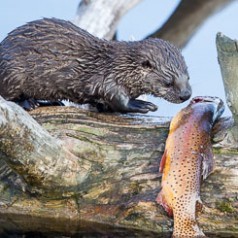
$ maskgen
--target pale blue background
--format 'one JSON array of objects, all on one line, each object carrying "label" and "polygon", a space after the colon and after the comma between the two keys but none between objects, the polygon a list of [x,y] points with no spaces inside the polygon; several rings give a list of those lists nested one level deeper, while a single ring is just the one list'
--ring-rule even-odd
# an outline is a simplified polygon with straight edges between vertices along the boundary
[{"label": "pale blue background", "polygon": [[[183,51],[184,56],[188,66],[191,80],[191,84],[193,88],[193,96],[200,95],[207,95],[218,96],[225,100],[224,92],[220,72],[219,66],[217,62],[217,55],[215,45],[215,37],[217,32],[221,32],[234,39],[238,39],[238,1],[235,2],[222,11],[209,18],[192,39]],[[55,17],[70,20],[74,18],[79,0],[43,0],[39,1],[27,0],[2,0],[0,13],[0,41],[12,30],[16,27],[21,25],[26,22],[44,17]],[[119,27],[119,31],[118,35],[120,40],[127,40],[134,39],[139,40],[155,30],[170,14],[178,3],[178,0],[174,1],[150,0],[145,0],[129,12],[122,20]],[[186,103],[177,105],[166,102],[161,99],[148,99],[159,105],[159,110],[151,115],[173,116],[180,108],[188,104]],[[226,110],[226,115],[230,113]]]}]

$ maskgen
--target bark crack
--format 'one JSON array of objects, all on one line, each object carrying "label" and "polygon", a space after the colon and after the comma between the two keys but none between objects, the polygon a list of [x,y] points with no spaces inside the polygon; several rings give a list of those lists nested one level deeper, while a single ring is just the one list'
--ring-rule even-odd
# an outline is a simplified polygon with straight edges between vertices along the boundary
[{"label": "bark crack", "polygon": [[235,43],[236,50],[238,53],[238,42],[236,40]]}]

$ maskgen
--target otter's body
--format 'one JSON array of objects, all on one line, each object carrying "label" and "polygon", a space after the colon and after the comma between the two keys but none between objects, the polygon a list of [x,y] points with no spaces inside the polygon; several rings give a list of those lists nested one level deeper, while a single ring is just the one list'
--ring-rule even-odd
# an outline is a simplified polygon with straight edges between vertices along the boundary
[{"label": "otter's body", "polygon": [[174,103],[180,103],[188,99],[191,93],[186,65],[182,56],[176,47],[165,41],[158,39],[151,39],[134,42],[119,42],[102,40],[77,27],[68,21],[53,19],[43,19],[28,23],[12,31],[0,44],[0,95],[9,100],[20,102],[27,100],[29,104],[22,104],[28,109],[35,108],[35,100],[45,100],[56,101],[66,99],[78,103],[90,103],[94,105],[102,105],[112,111],[127,112],[140,112],[144,113],[158,109],[154,104],[135,99],[142,94],[151,94],[165,99]]}]

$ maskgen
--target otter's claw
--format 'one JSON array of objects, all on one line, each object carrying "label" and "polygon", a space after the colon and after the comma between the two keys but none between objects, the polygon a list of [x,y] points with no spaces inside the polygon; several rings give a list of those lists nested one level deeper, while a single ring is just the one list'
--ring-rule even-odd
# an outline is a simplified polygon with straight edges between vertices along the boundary
[{"label": "otter's claw", "polygon": [[128,111],[135,112],[146,113],[150,111],[155,111],[157,110],[157,106],[150,102],[139,100],[138,99],[134,100],[131,99],[128,103]]}]

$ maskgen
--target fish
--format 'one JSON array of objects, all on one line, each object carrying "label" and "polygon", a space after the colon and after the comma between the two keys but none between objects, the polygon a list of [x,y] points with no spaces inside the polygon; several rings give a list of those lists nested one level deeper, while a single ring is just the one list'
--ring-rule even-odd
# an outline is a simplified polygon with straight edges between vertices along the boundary
[{"label": "fish", "polygon": [[173,238],[206,237],[198,225],[196,218],[198,212],[202,207],[202,203],[200,197],[200,191],[201,183],[212,171],[214,167],[214,163],[211,139],[212,128],[215,122],[219,119],[223,112],[225,107],[223,102],[219,97],[203,96],[192,98],[189,104],[175,115],[170,123],[169,134],[167,138],[164,153],[161,159],[159,171],[162,175],[161,189],[155,201],[161,205],[168,214],[174,218]]}]

